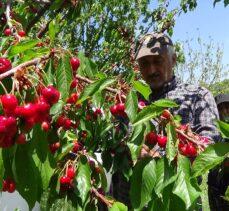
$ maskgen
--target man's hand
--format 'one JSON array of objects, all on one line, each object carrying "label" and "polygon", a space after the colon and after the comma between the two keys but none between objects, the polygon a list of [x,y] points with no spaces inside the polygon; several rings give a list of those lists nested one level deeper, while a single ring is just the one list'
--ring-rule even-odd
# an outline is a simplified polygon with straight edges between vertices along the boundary
[{"label": "man's hand", "polygon": [[140,151],[139,158],[140,159],[144,158],[145,157],[154,157],[152,158],[157,157],[161,157],[158,151],[153,150],[153,148],[151,151],[147,145],[143,144],[143,145]]}]

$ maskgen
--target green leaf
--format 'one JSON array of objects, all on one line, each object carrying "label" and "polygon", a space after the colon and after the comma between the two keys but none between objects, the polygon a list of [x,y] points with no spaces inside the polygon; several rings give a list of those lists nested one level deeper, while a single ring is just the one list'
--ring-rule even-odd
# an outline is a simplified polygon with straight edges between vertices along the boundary
[{"label": "green leaf", "polygon": [[149,100],[149,95],[151,94],[151,90],[149,86],[149,85],[146,84],[140,81],[134,81],[133,83],[134,87],[138,93],[139,92],[146,100]]},{"label": "green leaf", "polygon": [[56,77],[57,89],[60,91],[61,95],[61,99],[65,102],[67,97],[69,96],[70,86],[73,78],[72,77],[72,72],[70,62],[70,57],[66,55],[64,57],[59,60],[59,64],[56,73],[57,74]]},{"label": "green leaf", "polygon": [[217,165],[221,163],[229,154],[229,143],[221,142],[220,142],[213,145],[208,146],[207,149],[198,156],[197,157],[194,162],[192,166],[192,177],[196,177],[202,175],[209,170],[213,168]]},{"label": "green leaf", "polygon": [[127,96],[125,103],[125,112],[126,112],[128,116],[130,121],[133,122],[136,117],[136,116],[138,109],[138,101],[136,93],[132,91],[130,91]]},{"label": "green leaf", "polygon": [[174,185],[173,192],[175,194],[183,200],[186,205],[186,209],[189,209],[191,206],[200,195],[200,189],[199,189],[193,185],[191,180],[190,179],[190,162],[188,158],[184,156],[180,155],[178,158],[178,176],[176,181]]},{"label": "green leaf", "polygon": [[168,99],[161,99],[156,101],[153,103],[153,104],[159,107],[168,108],[178,107],[177,103],[175,101]]},{"label": "green leaf", "polygon": [[38,43],[39,43],[39,40],[25,40],[20,42],[16,45],[13,45],[8,49],[6,53],[8,58],[12,58],[14,56],[27,50],[32,48],[33,47]]},{"label": "green leaf", "polygon": [[175,174],[175,170],[174,166],[169,165],[167,159],[164,157],[163,157],[157,161],[156,170],[157,178],[155,188],[155,192],[157,195],[157,196],[161,198],[162,197],[162,193],[163,189],[176,180],[177,176],[176,172]]},{"label": "green leaf", "polygon": [[96,93],[96,92],[100,92],[101,91],[105,88],[111,84],[116,80],[112,79],[109,79],[109,78],[107,79],[101,79],[90,84],[86,87],[85,87],[80,96],[77,102],[78,103],[80,103],[84,101],[89,97],[90,97]]},{"label": "green leaf", "polygon": [[144,132],[146,128],[147,127],[143,124],[139,124],[133,128],[133,131],[131,136],[129,140],[127,141],[133,143],[136,145],[138,145],[138,146],[143,144],[144,138]]},{"label": "green leaf", "polygon": [[44,69],[45,74],[44,75],[44,84],[47,85],[53,85],[54,83],[54,79],[55,69],[53,64],[53,60],[51,59],[49,59]]},{"label": "green leaf", "polygon": [[133,126],[135,126],[139,124],[143,123],[151,119],[156,117],[157,116],[162,112],[163,108],[155,106],[156,105],[150,105],[152,106],[147,106],[144,108],[143,108],[141,112],[139,112],[137,116],[133,122]]},{"label": "green leaf", "polygon": [[58,19],[56,19],[52,20],[49,24],[48,29],[50,40],[52,43],[54,39],[55,39],[56,35],[58,32],[60,27],[59,26],[59,21],[56,20]]},{"label": "green leaf", "polygon": [[[74,211],[76,210],[75,207],[73,207],[71,200],[67,200],[67,196],[66,198],[56,199],[53,203],[51,209],[50,207],[50,211]],[[78,208],[77,211],[79,210],[80,211]]]},{"label": "green leaf", "polygon": [[69,153],[72,149],[74,145],[74,144],[72,141],[71,143],[67,142],[66,144],[62,146],[62,150],[61,151],[58,155],[57,157],[57,161],[61,160],[61,159]]},{"label": "green leaf", "polygon": [[26,143],[26,144],[17,146],[17,149],[13,160],[12,169],[15,180],[16,181],[17,189],[21,196],[25,199],[28,204],[30,209],[32,209],[35,204],[36,201],[38,196],[38,177],[37,177],[40,173],[36,167],[28,148],[29,144],[30,143]]},{"label": "green leaf", "polygon": [[223,138],[229,138],[229,124],[226,123],[222,121],[217,121],[217,123],[216,123],[219,130]]},{"label": "green leaf", "polygon": [[85,58],[85,66],[86,64],[85,69],[85,76],[92,79],[95,78],[95,74],[96,75],[98,71],[97,72],[97,67],[96,63],[95,63],[91,60],[87,58]]},{"label": "green leaf", "polygon": [[0,190],[2,190],[2,182],[5,170],[4,167],[3,159],[2,154],[2,149],[0,149]]},{"label": "green leaf", "polygon": [[223,196],[224,200],[229,201],[229,186],[228,186],[225,193],[225,196]]},{"label": "green leaf", "polygon": [[133,208],[141,209],[142,208],[150,201],[152,192],[156,181],[156,164],[155,160],[152,160],[152,158],[146,158],[141,160],[135,165],[131,179],[130,197],[132,204]]},{"label": "green leaf", "polygon": [[127,206],[126,206],[122,203],[118,202],[114,202],[111,208],[109,208],[109,211],[127,211],[128,210]]},{"label": "green leaf", "polygon": [[128,146],[131,154],[131,157],[133,161],[137,161],[138,157],[140,153],[140,151],[142,147],[142,146],[135,145],[134,143],[127,143]]},{"label": "green leaf", "polygon": [[86,200],[88,196],[89,198],[89,194],[91,187],[91,169],[89,165],[86,157],[82,155],[80,158],[79,162],[78,173],[75,179],[76,185],[78,190],[79,190],[76,194],[81,198],[83,205]]},{"label": "green leaf", "polygon": [[169,162],[169,165],[173,159],[174,160],[175,157],[177,153],[177,146],[178,142],[176,136],[175,127],[169,123],[169,124],[166,125],[167,138],[166,151],[166,156]]}]

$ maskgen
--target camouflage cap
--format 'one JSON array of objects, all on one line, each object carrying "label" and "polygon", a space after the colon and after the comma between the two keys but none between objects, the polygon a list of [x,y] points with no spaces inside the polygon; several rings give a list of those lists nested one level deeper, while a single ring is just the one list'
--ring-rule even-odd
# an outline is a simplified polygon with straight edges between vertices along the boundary
[{"label": "camouflage cap", "polygon": [[222,104],[220,103],[228,102],[229,104],[229,94],[220,94],[216,96],[215,99],[217,105]]},{"label": "camouflage cap", "polygon": [[151,32],[144,35],[139,41],[137,45],[137,48],[135,52],[135,59],[137,60],[142,57],[150,55],[160,55],[164,53],[167,49],[168,46],[173,46],[173,43],[171,39],[166,35],[162,33]]}]

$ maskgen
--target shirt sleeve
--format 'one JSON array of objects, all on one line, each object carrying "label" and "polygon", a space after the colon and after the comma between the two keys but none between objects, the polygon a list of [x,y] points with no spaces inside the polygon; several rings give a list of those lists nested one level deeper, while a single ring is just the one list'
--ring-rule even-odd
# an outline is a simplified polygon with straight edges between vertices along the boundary
[{"label": "shirt sleeve", "polygon": [[221,141],[221,137],[216,126],[216,121],[219,120],[219,116],[218,111],[213,95],[207,90],[203,88],[198,92],[198,93],[195,104],[194,105],[194,117],[193,128],[194,132],[202,136],[206,137],[215,142]]}]

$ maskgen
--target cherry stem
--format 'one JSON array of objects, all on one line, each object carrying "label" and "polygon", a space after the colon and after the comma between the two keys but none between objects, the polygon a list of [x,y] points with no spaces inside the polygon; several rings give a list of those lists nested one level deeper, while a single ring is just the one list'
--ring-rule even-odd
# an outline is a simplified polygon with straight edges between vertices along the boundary
[{"label": "cherry stem", "polygon": [[1,80],[13,74],[18,70],[22,68],[23,68],[34,65],[44,60],[47,60],[50,56],[50,54],[46,55],[32,60],[26,62],[19,65],[4,73],[0,74],[0,80]]},{"label": "cherry stem", "polygon": [[1,85],[6,95],[7,93],[8,95],[8,92],[3,83],[0,81],[0,85]]},{"label": "cherry stem", "polygon": [[204,144],[198,143],[199,142],[194,139],[190,137],[185,134],[184,133],[183,131],[176,128],[176,132],[184,137],[191,142],[201,147],[202,148],[204,148]]},{"label": "cherry stem", "polygon": [[96,188],[92,187],[91,190],[91,192],[93,192],[97,198],[105,204],[110,208],[112,207],[113,203],[105,198],[104,195],[100,194],[97,190]]}]

